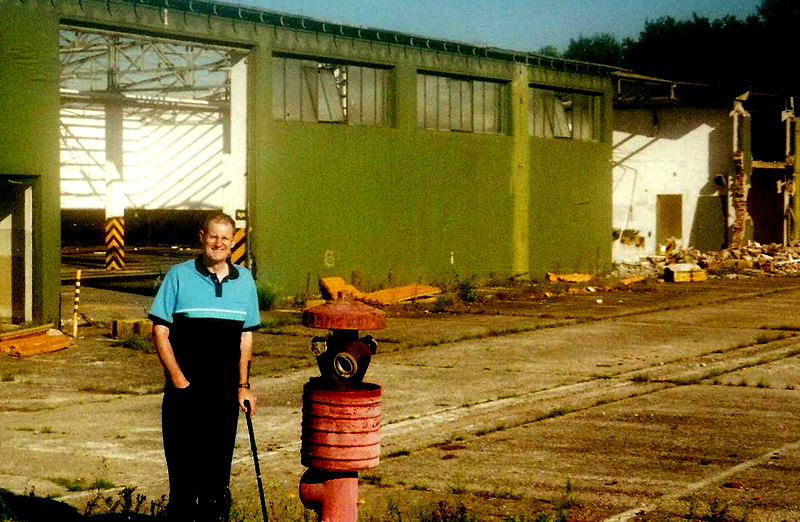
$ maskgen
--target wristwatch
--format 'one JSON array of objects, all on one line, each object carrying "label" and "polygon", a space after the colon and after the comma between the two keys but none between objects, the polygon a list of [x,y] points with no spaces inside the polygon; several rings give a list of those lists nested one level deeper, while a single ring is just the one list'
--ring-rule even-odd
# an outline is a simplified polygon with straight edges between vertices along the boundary
[{"label": "wristwatch", "polygon": [[242,389],[242,388],[246,389],[250,389],[250,387],[251,387],[249,382],[245,383],[240,383],[238,386],[238,388]]}]

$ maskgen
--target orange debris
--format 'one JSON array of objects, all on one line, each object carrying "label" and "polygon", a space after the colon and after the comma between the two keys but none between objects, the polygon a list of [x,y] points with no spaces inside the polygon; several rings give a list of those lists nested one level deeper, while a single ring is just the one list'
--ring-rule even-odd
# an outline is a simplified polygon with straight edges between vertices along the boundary
[{"label": "orange debris", "polygon": [[581,283],[585,283],[591,280],[594,276],[590,274],[573,273],[571,274],[562,274],[548,273],[547,276],[549,282],[562,282]]},{"label": "orange debris", "polygon": [[395,304],[400,302],[414,299],[431,297],[441,293],[441,289],[437,287],[418,284],[414,284],[398,287],[394,287],[365,294],[363,297],[364,302],[382,304]]}]

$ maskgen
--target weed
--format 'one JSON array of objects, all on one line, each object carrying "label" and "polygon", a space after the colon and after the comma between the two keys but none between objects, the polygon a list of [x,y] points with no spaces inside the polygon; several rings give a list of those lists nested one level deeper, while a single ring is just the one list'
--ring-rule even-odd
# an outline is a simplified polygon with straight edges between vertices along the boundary
[{"label": "weed", "polygon": [[759,329],[766,330],[774,330],[794,332],[800,332],[800,326],[794,325],[789,325],[769,326],[765,325],[759,327]]},{"label": "weed", "polygon": [[503,522],[568,522],[565,514],[557,514],[551,517],[549,514],[541,513],[532,518],[527,515],[518,516],[516,515],[507,516],[502,519]]},{"label": "weed", "polygon": [[117,487],[114,483],[105,479],[97,478],[91,485],[90,483],[89,489],[96,489],[100,490],[105,489],[111,489]]},{"label": "weed", "polygon": [[449,300],[444,296],[439,296],[433,304],[430,309],[431,312],[436,313],[443,313],[445,310],[445,305],[449,304]]},{"label": "weed", "polygon": [[756,385],[757,388],[770,388],[770,386],[768,382],[764,379],[762,378]]},{"label": "weed", "polygon": [[549,410],[541,414],[537,415],[536,420],[543,420],[562,416],[572,412],[571,408],[565,407],[557,407]]},{"label": "weed", "polygon": [[110,489],[116,487],[113,483],[105,479],[96,479],[91,483],[87,483],[84,478],[72,479],[65,477],[57,477],[50,479],[52,482],[64,488],[70,492],[77,492],[93,490],[98,490]]},{"label": "weed", "polygon": [[447,491],[452,494],[457,495],[465,494],[468,491],[465,485],[462,481],[460,477],[456,476],[454,483],[447,487]]},{"label": "weed", "polygon": [[153,517],[158,516],[162,516],[165,512],[167,502],[166,495],[157,500],[148,502],[145,495],[135,493],[136,488],[126,486],[114,496],[104,496],[99,488],[87,488],[90,489],[97,489],[96,493],[88,500],[84,510],[84,515],[88,517],[108,513],[117,513],[126,515],[137,514],[148,514]]},{"label": "weed", "polygon": [[748,381],[743,377],[739,380],[738,386],[742,387],[746,387],[749,386]]},{"label": "weed", "polygon": [[716,497],[710,501],[708,506],[709,512],[704,519],[713,522],[724,522],[726,518],[727,512],[729,507],[727,503],[724,503],[718,499]]},{"label": "weed", "polygon": [[433,506],[420,512],[420,522],[476,522],[477,519],[475,515],[467,511],[466,507],[463,503],[453,504],[445,500],[440,500]]},{"label": "weed", "polygon": [[276,286],[270,283],[264,282],[258,285],[257,293],[259,308],[261,310],[269,310],[275,307],[279,299],[279,292]]},{"label": "weed", "polygon": [[677,386],[688,386],[698,384],[705,377],[701,376],[691,376],[689,377],[680,377],[668,380],[669,382]]},{"label": "weed", "polygon": [[426,484],[423,482],[415,482],[409,486],[409,489],[413,491],[430,491],[430,487]]},{"label": "weed", "polygon": [[402,449],[387,454],[386,456],[387,460],[389,458],[401,457],[410,455],[410,451],[406,449]]},{"label": "weed", "polygon": [[766,344],[775,341],[782,340],[792,336],[784,333],[780,333],[772,335],[766,334],[760,334],[754,338],[754,345]]},{"label": "weed", "polygon": [[[97,394],[124,395],[138,395],[139,393],[133,390],[114,387],[106,387],[95,384],[89,384],[80,387],[77,391],[81,392]],[[158,390],[162,390],[161,386]]]},{"label": "weed", "polygon": [[574,487],[569,479],[565,484],[562,496],[556,503],[556,508],[557,514],[562,515],[566,518],[566,514],[570,508],[576,505],[576,502],[573,496],[574,491]]},{"label": "weed", "polygon": [[478,492],[478,496],[485,498],[490,498],[506,500],[520,500],[522,497],[522,495],[514,491],[510,488],[506,486],[502,486],[498,487],[495,487],[492,491]]},{"label": "weed", "polygon": [[481,297],[476,290],[475,278],[473,276],[472,278],[460,281],[456,277],[456,284],[457,294],[463,302],[469,304],[480,301]]},{"label": "weed", "polygon": [[489,427],[480,429],[475,432],[475,436],[482,436],[507,429],[507,425],[500,423]]},{"label": "weed", "polygon": [[12,373],[4,373],[0,379],[1,382],[14,382],[16,378],[14,374]]},{"label": "weed", "polygon": [[637,374],[630,378],[631,382],[638,383],[647,383],[651,382],[652,379],[649,374],[645,373],[641,374]]},{"label": "weed", "polygon": [[785,389],[791,391],[796,389],[794,388],[796,388],[794,384],[787,384],[785,388]]},{"label": "weed", "polygon": [[273,315],[265,317],[262,320],[260,332],[276,333],[272,331],[282,327],[301,324],[301,316],[298,314],[280,314],[278,315]]},{"label": "weed", "polygon": [[48,426],[45,426],[40,429],[40,433],[43,434],[50,434],[55,433],[55,432],[52,427]]},{"label": "weed", "polygon": [[368,473],[364,473],[360,478],[361,483],[366,484],[372,485],[380,487],[387,487],[388,485],[383,483],[383,479],[382,476]]},{"label": "weed", "polygon": [[136,334],[129,338],[112,343],[112,346],[118,347],[118,346],[147,354],[155,353],[155,347],[150,338],[137,334]]}]

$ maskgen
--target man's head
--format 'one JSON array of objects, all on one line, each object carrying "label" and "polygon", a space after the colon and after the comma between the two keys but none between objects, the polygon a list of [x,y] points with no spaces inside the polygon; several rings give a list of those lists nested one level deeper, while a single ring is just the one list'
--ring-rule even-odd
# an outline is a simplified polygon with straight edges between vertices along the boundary
[{"label": "man's head", "polygon": [[207,264],[211,265],[225,261],[230,256],[233,243],[233,237],[235,229],[235,221],[227,214],[220,212],[211,215],[207,218],[200,233],[200,239],[203,249],[203,255]]}]

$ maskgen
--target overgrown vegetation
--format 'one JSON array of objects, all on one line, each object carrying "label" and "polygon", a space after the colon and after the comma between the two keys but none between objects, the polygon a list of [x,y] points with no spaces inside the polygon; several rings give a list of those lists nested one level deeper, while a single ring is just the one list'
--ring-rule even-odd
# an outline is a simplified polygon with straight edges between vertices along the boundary
[{"label": "overgrown vegetation", "polygon": [[[166,518],[168,500],[166,495],[151,501],[143,494],[137,493],[136,488],[127,486],[112,494],[106,494],[103,490],[114,486],[99,479],[89,486],[83,480],[55,479],[71,487],[70,491],[96,490],[80,511],[62,502],[47,498],[37,497],[32,491],[23,495],[16,495],[0,488],[0,522],[17,522],[27,520],[32,516],[37,520],[74,520],[112,514],[121,515],[120,520],[141,520],[149,518]],[[411,502],[405,497],[388,496],[385,507],[377,506],[369,511],[361,513],[360,521],[369,522],[480,522],[497,519],[482,518],[464,502],[450,499],[429,501],[421,503]],[[284,522],[312,522],[317,518],[312,511],[304,509],[294,494],[288,494],[277,487],[267,485],[267,501],[268,519]],[[572,485],[568,480],[560,499],[555,500],[553,512],[510,514],[503,518],[503,522],[567,522],[570,508],[576,505]],[[258,502],[240,503],[232,500],[227,522],[259,522],[263,519]],[[490,491],[477,492],[475,496],[485,499],[517,500],[523,496],[505,487],[498,487]],[[421,482],[408,486],[411,491],[430,492],[431,488]],[[467,489],[462,486],[456,485],[451,487],[462,495]]]},{"label": "overgrown vegetation", "polygon": [[116,496],[112,495],[104,495],[99,490],[87,503],[83,512],[85,516],[89,516],[112,513],[126,515],[131,519],[130,515],[148,515],[152,517],[159,517],[164,516],[166,512],[167,498],[163,496],[156,500],[152,500],[148,501],[145,495],[136,493],[136,487],[124,487]]},{"label": "overgrown vegetation", "polygon": [[262,283],[258,285],[257,292],[259,308],[261,310],[271,310],[277,305],[280,299],[280,294],[278,288],[274,285],[270,283]]},{"label": "overgrown vegetation", "polygon": [[56,477],[49,480],[71,492],[77,492],[95,490],[106,490],[116,487],[113,483],[105,479],[97,478],[93,482],[88,482],[82,478]]},{"label": "overgrown vegetation", "polygon": [[132,337],[114,342],[112,346],[125,348],[147,354],[155,353],[155,347],[152,341],[149,337],[138,334],[132,335]]}]

